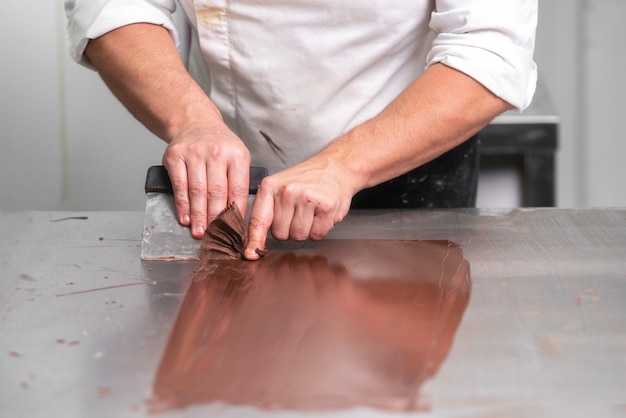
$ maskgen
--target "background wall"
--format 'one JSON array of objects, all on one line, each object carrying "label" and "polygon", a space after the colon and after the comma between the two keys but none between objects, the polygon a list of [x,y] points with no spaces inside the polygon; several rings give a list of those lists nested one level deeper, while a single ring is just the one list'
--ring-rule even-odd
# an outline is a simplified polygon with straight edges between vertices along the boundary
[{"label": "background wall", "polygon": [[[144,210],[143,183],[147,167],[159,163],[165,145],[133,119],[104,86],[98,75],[75,64],[66,53],[64,37],[65,19],[62,0],[34,0],[27,2],[8,2],[0,16],[0,55],[4,64],[0,85],[0,210],[53,209],[89,210]],[[609,206],[626,206],[626,195],[621,184],[626,177],[626,164],[621,163],[626,151],[619,99],[626,95],[626,86],[619,73],[626,62],[626,50],[622,45],[620,18],[626,15],[626,3],[621,0],[541,0],[536,57],[542,78],[562,119],[557,165],[558,205],[564,207]],[[492,191],[496,195],[511,192],[505,182]]]},{"label": "background wall", "polygon": [[623,31],[624,18],[626,14],[626,2],[622,0],[587,0],[585,4],[584,12],[586,29],[581,44],[585,49],[585,62],[583,78],[585,82],[585,95],[581,103],[581,124],[579,128],[584,134],[581,150],[586,171],[582,179],[584,195],[582,197],[584,203],[591,206],[608,205],[626,205],[626,189],[623,184],[626,179],[626,131],[624,127],[624,102],[626,95],[626,82],[623,71],[626,64],[626,37]]}]

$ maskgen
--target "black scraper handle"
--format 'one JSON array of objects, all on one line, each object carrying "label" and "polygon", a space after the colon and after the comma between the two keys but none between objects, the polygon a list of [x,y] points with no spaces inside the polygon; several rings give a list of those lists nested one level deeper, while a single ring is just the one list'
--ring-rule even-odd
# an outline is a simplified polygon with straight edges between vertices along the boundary
[{"label": "black scraper handle", "polygon": [[[173,190],[169,176],[164,166],[160,165],[149,167],[146,178],[145,187],[145,193],[167,193],[172,194]],[[250,171],[249,194],[256,194],[258,188],[263,178],[268,175],[267,169],[262,167],[251,166]]]}]

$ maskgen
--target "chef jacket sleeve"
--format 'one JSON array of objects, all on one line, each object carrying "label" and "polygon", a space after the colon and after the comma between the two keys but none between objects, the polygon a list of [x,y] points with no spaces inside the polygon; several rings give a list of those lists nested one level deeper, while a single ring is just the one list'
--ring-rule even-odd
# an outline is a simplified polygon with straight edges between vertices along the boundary
[{"label": "chef jacket sleeve", "polygon": [[161,25],[169,31],[178,46],[179,39],[171,15],[176,9],[175,0],[65,0],[65,11],[68,19],[66,29],[66,40],[69,51],[73,59],[89,68],[94,68],[84,53],[88,41],[115,29],[132,23],[149,23]]},{"label": "chef jacket sleeve", "polygon": [[436,7],[431,16],[430,27],[436,34],[435,40],[428,56],[428,66],[437,63],[442,63],[466,74],[478,81],[497,96],[521,110],[529,105],[535,92],[537,77],[537,70],[533,58],[538,12],[537,0],[436,0]]}]

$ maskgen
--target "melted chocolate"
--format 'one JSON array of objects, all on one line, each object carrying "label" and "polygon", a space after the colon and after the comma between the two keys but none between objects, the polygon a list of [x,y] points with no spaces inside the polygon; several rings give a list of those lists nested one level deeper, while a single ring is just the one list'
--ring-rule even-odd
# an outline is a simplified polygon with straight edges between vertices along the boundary
[{"label": "melted chocolate", "polygon": [[469,265],[458,246],[447,241],[326,240],[295,250],[271,250],[259,261],[203,259],[183,302],[157,372],[151,409],[157,412],[203,403],[220,402],[278,409],[319,410],[365,406],[387,409],[419,409],[418,392],[423,382],[434,375],[447,355],[469,299],[470,285]]}]

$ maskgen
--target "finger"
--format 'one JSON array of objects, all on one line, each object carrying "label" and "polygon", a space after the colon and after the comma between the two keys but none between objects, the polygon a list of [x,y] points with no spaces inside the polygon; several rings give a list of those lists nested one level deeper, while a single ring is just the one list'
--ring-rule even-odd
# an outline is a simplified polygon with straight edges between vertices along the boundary
[{"label": "finger", "polygon": [[214,162],[208,166],[206,172],[207,186],[206,195],[208,223],[214,219],[227,207],[230,202],[228,202],[227,180],[226,166],[219,162]]},{"label": "finger", "polygon": [[308,237],[314,241],[319,241],[325,238],[331,230],[334,227],[335,223],[332,217],[326,214],[324,215],[318,215],[314,216]]},{"label": "finger", "polygon": [[317,207],[310,231],[309,238],[314,241],[319,241],[325,238],[336,224],[342,221],[349,209],[349,205],[342,204],[340,203],[337,207],[333,205],[322,205]]},{"label": "finger", "polygon": [[245,218],[248,201],[249,189],[249,164],[245,164],[240,166],[232,165],[230,166],[227,174],[228,176],[228,204],[235,202],[239,208],[243,218]]},{"label": "finger", "polygon": [[191,230],[192,236],[199,239],[202,238],[207,226],[207,179],[206,166],[203,164],[188,164],[188,184],[190,207]]},{"label": "finger", "polygon": [[293,217],[291,221],[289,233],[289,238],[290,238],[296,241],[303,241],[309,238],[315,215],[314,211],[316,204],[310,200],[305,199],[305,201],[297,205],[294,211]]},{"label": "finger", "polygon": [[290,238],[290,233],[292,221],[295,213],[295,208],[292,206],[284,206],[279,203],[275,202],[274,209],[274,214],[271,225],[271,232],[273,237],[279,240],[286,240]]},{"label": "finger", "polygon": [[164,159],[163,163],[168,173],[172,187],[178,220],[181,225],[189,226],[191,222],[190,215],[190,207],[188,191],[187,170],[185,163],[181,160],[175,160],[175,162],[170,162]]},{"label": "finger", "polygon": [[259,249],[265,249],[266,240],[268,232],[274,217],[274,202],[273,195],[264,193],[262,187],[260,187],[255,201],[252,208],[248,228],[247,244],[244,253],[244,257],[249,260],[258,260],[260,257],[256,250]]},{"label": "finger", "polygon": [[[274,212],[271,227],[271,232],[274,238],[281,240],[287,240],[290,236],[291,225],[295,214],[297,199],[299,195],[297,191],[296,186],[292,184],[280,188],[280,195],[274,191],[272,195],[273,199]],[[269,183],[269,181],[264,181],[265,183]]]}]

